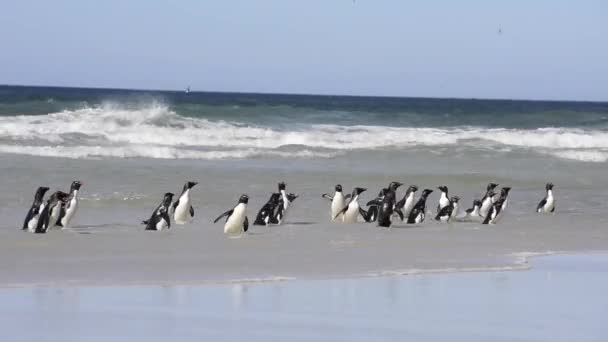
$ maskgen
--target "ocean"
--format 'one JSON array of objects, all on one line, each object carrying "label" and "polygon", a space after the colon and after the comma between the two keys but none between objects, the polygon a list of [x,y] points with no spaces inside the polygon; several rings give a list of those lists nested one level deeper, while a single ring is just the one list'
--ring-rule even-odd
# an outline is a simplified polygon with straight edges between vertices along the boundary
[{"label": "ocean", "polygon": [[[608,199],[608,103],[284,95],[1,86],[0,97],[0,282],[7,287],[34,284],[167,284],[371,276],[468,270],[505,270],[517,268],[520,253],[602,250],[608,249],[606,206]],[[374,224],[330,224],[329,203],[320,197],[340,183],[349,194],[355,186],[367,188],[360,202],[365,204],[392,180],[406,184],[396,194],[400,199],[410,184],[435,190],[428,199],[428,221],[416,226],[396,222],[391,229],[380,229]],[[67,191],[72,180],[82,180],[79,209],[70,228],[42,235],[28,234],[20,230],[37,186]],[[470,207],[474,199],[482,197],[490,181],[512,187],[505,216],[494,226],[466,223],[439,224],[432,219],[439,196],[438,185],[448,185],[450,194],[461,197],[460,211]],[[235,205],[241,193],[250,195],[248,210],[250,223],[281,180],[287,183],[287,191],[299,194],[281,226],[267,227],[253,226],[242,239],[226,239],[221,223],[213,224],[212,219]],[[158,233],[144,232],[141,221],[148,218],[166,192],[180,193],[185,181],[200,182],[192,191],[195,221]],[[554,215],[539,215],[534,212],[548,182],[554,182],[557,209]]]}]

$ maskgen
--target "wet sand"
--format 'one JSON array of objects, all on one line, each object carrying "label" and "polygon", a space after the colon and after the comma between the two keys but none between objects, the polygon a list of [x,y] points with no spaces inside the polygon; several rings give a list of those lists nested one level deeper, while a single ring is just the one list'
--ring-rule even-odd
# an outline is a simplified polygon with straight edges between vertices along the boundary
[{"label": "wet sand", "polygon": [[246,283],[218,286],[87,287],[67,287],[0,289],[0,295],[3,336],[13,341],[49,340],[74,341],[198,341],[202,340],[224,341],[247,340],[274,341],[400,341],[404,340],[435,341],[604,341],[606,336],[605,319],[608,309],[605,290],[608,286],[608,256],[604,254],[561,255],[532,259],[532,269],[524,272],[494,272],[442,274],[354,279],[314,280],[261,284]]},{"label": "wet sand", "polygon": [[429,272],[524,269],[527,254],[573,251],[608,250],[608,237],[603,228],[595,224],[562,224],[567,217],[556,215],[535,218],[544,221],[534,228],[522,227],[515,221],[493,226],[466,224],[442,225],[431,223],[420,226],[398,226],[388,230],[365,224],[350,225],[310,224],[303,222],[276,227],[253,227],[250,233],[239,239],[230,239],[223,235],[220,225],[206,225],[194,227],[176,228],[158,233],[131,229],[118,230],[106,227],[75,229],[68,231],[54,231],[45,235],[37,235],[16,231],[1,231],[0,236],[0,286],[132,285],[145,284],[159,285],[345,277],[358,277]]}]

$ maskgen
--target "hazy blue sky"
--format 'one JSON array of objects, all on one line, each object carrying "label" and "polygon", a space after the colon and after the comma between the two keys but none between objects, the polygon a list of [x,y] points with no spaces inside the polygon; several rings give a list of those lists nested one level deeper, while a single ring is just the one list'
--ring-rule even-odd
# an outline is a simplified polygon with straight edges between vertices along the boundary
[{"label": "hazy blue sky", "polygon": [[196,90],[447,97],[519,98],[608,100],[608,0],[563,0],[424,0],[309,0],[305,1],[273,0],[212,1],[208,0],[113,0],[95,1],[83,0],[35,1],[2,1],[0,19],[0,84],[26,84],[171,89],[182,89],[189,85]]}]

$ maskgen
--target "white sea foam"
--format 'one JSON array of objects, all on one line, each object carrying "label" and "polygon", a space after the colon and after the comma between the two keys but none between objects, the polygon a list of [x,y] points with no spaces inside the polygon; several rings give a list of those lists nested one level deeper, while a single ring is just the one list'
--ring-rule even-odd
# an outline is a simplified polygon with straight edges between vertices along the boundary
[{"label": "white sea foam", "polygon": [[569,128],[513,129],[473,127],[442,128],[318,125],[303,125],[288,129],[272,127],[263,123],[257,125],[180,116],[162,104],[154,103],[138,108],[127,108],[112,104],[72,111],[65,111],[42,116],[24,116],[0,117],[0,152],[55,157],[83,158],[100,157],[132,158],[136,157],[153,158],[213,159],[232,158],[248,158],[266,155],[285,157],[333,157],[340,151],[360,149],[399,148],[438,146],[482,147],[504,152],[516,148],[547,154],[560,158],[591,162],[606,162],[608,158],[608,132],[601,130],[586,130]]}]

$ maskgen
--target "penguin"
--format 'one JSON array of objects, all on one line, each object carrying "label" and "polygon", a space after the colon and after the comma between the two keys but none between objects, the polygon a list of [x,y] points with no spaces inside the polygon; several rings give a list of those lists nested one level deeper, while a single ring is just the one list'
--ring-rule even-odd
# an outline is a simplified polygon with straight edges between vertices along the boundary
[{"label": "penguin", "polygon": [[443,185],[444,186],[439,186],[438,189],[441,190],[441,194],[437,208],[437,211],[438,215],[441,210],[442,209],[450,204],[450,200],[448,196],[448,190],[447,186]]},{"label": "penguin", "polygon": [[466,209],[465,214],[463,220],[470,221],[481,221],[480,210],[482,202],[482,201],[478,199],[473,200],[473,204],[472,208]]},{"label": "penguin", "polygon": [[494,190],[499,185],[495,183],[489,183],[486,188],[486,192],[482,198],[481,200],[482,202],[480,210],[480,216],[485,217],[488,213],[494,202],[496,193]]},{"label": "penguin", "polygon": [[353,191],[351,197],[349,201],[342,210],[341,209],[334,218],[335,219],[341,215],[344,223],[356,223],[359,215],[363,215],[364,211],[360,210],[361,209],[358,201],[360,194],[367,190],[364,188],[356,187]]},{"label": "penguin", "polygon": [[401,200],[396,203],[395,207],[400,210],[404,218],[408,218],[410,213],[413,208],[415,204],[415,194],[418,189],[417,185],[412,185],[408,187],[404,196]]},{"label": "penguin", "polygon": [[551,183],[547,183],[546,186],[546,194],[544,198],[540,201],[536,209],[537,213],[554,213],[555,209],[555,199],[553,193],[553,189],[554,185]]},{"label": "penguin", "polygon": [[184,184],[182,192],[178,200],[174,202],[171,207],[175,224],[183,225],[192,221],[194,217],[194,210],[191,204],[190,194],[191,190],[194,186],[198,184],[197,182],[189,181]]},{"label": "penguin", "polygon": [[256,225],[262,225],[264,226],[274,222],[275,210],[279,204],[279,199],[281,195],[280,193],[273,193],[268,201],[260,210],[253,224]]},{"label": "penguin", "polygon": [[55,226],[59,218],[61,209],[62,206],[69,196],[66,192],[59,191],[54,192],[47,201],[40,215],[35,231],[35,233],[45,233],[51,228]]},{"label": "penguin", "polygon": [[169,192],[165,193],[162,201],[158,207],[154,211],[149,219],[141,223],[146,225],[145,230],[150,231],[161,231],[164,229],[171,229],[171,222],[169,212],[173,198],[174,194]]},{"label": "penguin", "polygon": [[287,193],[284,198],[283,196],[279,197],[279,202],[275,213],[270,222],[270,223],[275,225],[279,225],[282,223],[286,213],[286,208],[284,204],[285,203],[290,203],[290,204],[299,196],[293,193]]},{"label": "penguin", "polygon": [[403,184],[399,182],[391,182],[387,188],[387,189],[382,200],[378,205],[378,226],[383,227],[390,227],[392,223],[391,217],[395,212],[403,221],[403,215],[399,209],[396,209],[396,190]]},{"label": "penguin", "polygon": [[80,181],[73,181],[70,187],[69,197],[64,204],[61,209],[60,216],[57,225],[63,228],[67,228],[70,222],[74,216],[78,208],[78,195],[80,188],[82,184]]},{"label": "penguin", "polygon": [[248,227],[249,225],[246,211],[249,198],[246,194],[241,195],[237,204],[234,208],[223,213],[214,220],[214,223],[217,223],[221,218],[225,216],[227,217],[226,222],[224,226],[224,233],[232,235],[239,235],[244,233],[248,231]]},{"label": "penguin", "polygon": [[45,194],[49,189],[48,187],[39,187],[35,194],[34,200],[31,207],[28,212],[25,218],[22,230],[27,230],[31,232],[34,232],[36,228],[41,214],[44,208],[45,204],[43,198]]},{"label": "penguin", "polygon": [[335,192],[333,197],[327,194],[323,194],[322,197],[331,200],[331,215],[330,217],[332,221],[336,220],[335,218],[338,213],[346,204],[346,201],[352,196],[349,194],[345,196],[341,185],[337,184],[335,187]]},{"label": "penguin", "polygon": [[426,211],[426,201],[429,194],[434,191],[430,189],[424,189],[420,197],[415,205],[412,209],[408,218],[407,224],[416,224],[424,222]]},{"label": "penguin", "polygon": [[505,208],[506,210],[507,204],[507,199],[509,192],[511,188],[509,187],[502,187],[500,195],[498,198],[493,204],[488,213],[484,219],[483,224],[496,224],[500,218],[504,213]]},{"label": "penguin", "polygon": [[378,219],[379,211],[379,207],[387,192],[389,188],[382,188],[379,193],[377,197],[367,203],[368,209],[366,210],[360,208],[360,212],[365,221],[369,223],[374,222]]},{"label": "penguin", "polygon": [[454,211],[456,213],[459,200],[459,197],[455,196],[454,196],[450,198],[450,203],[439,211],[435,217],[436,222],[437,221],[444,222],[451,222],[449,221],[455,217]]}]

